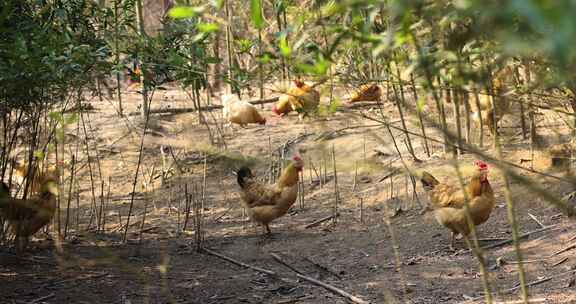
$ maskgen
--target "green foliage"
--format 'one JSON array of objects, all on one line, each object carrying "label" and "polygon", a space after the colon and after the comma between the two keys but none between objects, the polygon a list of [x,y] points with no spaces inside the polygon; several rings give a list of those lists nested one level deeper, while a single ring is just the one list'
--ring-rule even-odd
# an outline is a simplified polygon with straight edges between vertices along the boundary
[{"label": "green foliage", "polygon": [[250,2],[251,20],[255,28],[260,29],[264,28],[264,20],[262,14],[262,1],[260,0],[250,0]]},{"label": "green foliage", "polygon": [[99,32],[92,22],[100,22],[106,13],[90,2],[75,0],[46,4],[36,1],[24,1],[8,0],[4,2],[2,19],[0,17],[0,84],[1,90],[0,101],[13,109],[30,109],[35,106],[46,106],[63,101],[68,94],[89,85],[95,76],[108,71],[110,65],[106,60],[110,52],[105,42],[97,36]]},{"label": "green foliage", "polygon": [[205,8],[201,7],[179,6],[172,8],[168,11],[168,16],[175,19],[187,19],[196,17],[203,13],[204,9]]}]

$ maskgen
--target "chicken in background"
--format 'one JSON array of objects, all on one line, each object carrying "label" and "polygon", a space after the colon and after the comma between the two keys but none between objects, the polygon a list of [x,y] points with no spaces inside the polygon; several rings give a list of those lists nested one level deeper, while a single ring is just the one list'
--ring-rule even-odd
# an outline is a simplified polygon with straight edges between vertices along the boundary
[{"label": "chicken in background", "polygon": [[272,110],[276,115],[283,116],[294,110],[299,113],[299,118],[301,119],[308,114],[317,110],[320,100],[320,93],[311,86],[299,80],[293,80],[294,87],[290,88],[286,94],[280,97],[278,102],[274,106]]},{"label": "chicken in background", "polygon": [[466,238],[470,233],[470,228],[465,209],[465,203],[468,198],[469,213],[474,226],[480,225],[488,220],[495,205],[495,198],[493,190],[488,180],[488,165],[481,161],[476,161],[475,165],[478,171],[473,175],[463,192],[461,187],[441,183],[428,172],[422,172],[421,182],[428,195],[431,206],[434,211],[435,218],[440,224],[451,230],[451,241],[450,246],[453,250],[455,236],[459,234]]},{"label": "chicken in background", "polygon": [[247,124],[256,123],[261,124],[266,124],[266,120],[258,111],[255,106],[245,101],[240,100],[236,95],[232,94],[223,95],[221,99],[223,108],[223,115],[226,120],[230,124],[237,124],[244,128]]},{"label": "chicken in background", "polygon": [[382,91],[380,87],[376,84],[363,84],[365,85],[361,85],[359,89],[353,93],[350,97],[350,102],[369,101],[378,101],[381,99]]},{"label": "chicken in background", "polygon": [[30,237],[49,223],[54,216],[57,204],[58,186],[57,179],[52,176],[43,176],[40,180],[40,188],[39,193],[28,199],[19,199],[11,198],[8,186],[2,182],[0,188],[0,216],[6,220],[15,236],[15,245],[16,251],[19,255],[25,250],[28,244]]},{"label": "chicken in background", "polygon": [[576,139],[573,139],[568,142],[558,144],[550,146],[547,150],[548,154],[550,157],[550,163],[551,167],[570,169],[570,167],[573,157],[576,152]]},{"label": "chicken in background", "polygon": [[264,226],[267,234],[271,233],[269,226],[269,222],[286,214],[297,198],[298,190],[299,172],[302,171],[304,164],[300,156],[296,155],[292,157],[291,163],[284,169],[282,174],[276,183],[272,185],[266,184],[259,182],[248,167],[242,167],[237,173],[237,181],[241,189],[241,199],[248,212],[250,218],[255,222]]},{"label": "chicken in background", "polygon": [[[58,176],[58,167],[55,165],[49,165],[45,169],[42,160],[38,160],[34,163],[36,164],[36,168],[34,168],[34,177],[29,185],[29,193],[35,194],[40,192],[41,185],[42,179],[46,176]],[[16,176],[24,180],[27,177],[29,169],[27,165],[22,164],[16,161],[13,168]]]},{"label": "chicken in background", "polygon": [[476,101],[476,97],[473,93],[469,95],[469,101],[472,111],[472,119],[479,124],[481,116],[483,126],[487,126],[493,136],[496,132],[496,127],[495,127],[505,114],[507,114],[510,110],[511,103],[507,96],[510,92],[506,87],[506,81],[510,81],[512,72],[511,72],[510,68],[504,68],[493,77],[492,84],[494,96],[491,96],[485,92],[478,94],[478,102]]}]

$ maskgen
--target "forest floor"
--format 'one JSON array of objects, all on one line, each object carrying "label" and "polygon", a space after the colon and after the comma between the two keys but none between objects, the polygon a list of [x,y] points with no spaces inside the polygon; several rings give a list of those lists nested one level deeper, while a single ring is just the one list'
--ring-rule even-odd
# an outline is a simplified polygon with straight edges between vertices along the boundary
[{"label": "forest floor", "polygon": [[[144,142],[140,172],[126,243],[122,242],[137,163],[143,124],[138,116],[118,117],[114,106],[116,101],[98,101],[96,97],[91,103],[96,110],[84,114],[88,134],[76,136],[76,126],[68,127],[69,154],[79,145],[80,200],[72,199],[69,217],[68,237],[63,242],[39,233],[29,256],[18,258],[6,247],[0,250],[0,303],[348,303],[347,299],[296,276],[295,272],[273,258],[273,253],[301,274],[329,284],[371,303],[483,303],[483,281],[478,260],[460,240],[456,250],[449,249],[449,231],[438,224],[430,212],[420,212],[429,201],[418,180],[415,194],[402,162],[416,172],[424,169],[443,181],[457,183],[450,156],[445,158],[439,143],[431,144],[431,157],[426,155],[421,138],[411,137],[415,152],[420,161],[414,161],[407,151],[403,132],[391,129],[403,156],[399,158],[388,131],[376,122],[342,111],[326,116],[301,121],[293,114],[281,119],[269,119],[270,125],[225,130],[224,142],[217,136],[221,114],[220,109],[206,114],[208,124],[200,123],[196,113],[153,115]],[[521,185],[512,182],[511,195],[515,204],[520,233],[535,232],[521,242],[527,283],[538,282],[528,289],[533,303],[576,303],[575,223]],[[266,177],[279,150],[288,156],[298,149],[307,163],[303,174],[304,200],[296,203],[288,214],[272,223],[273,237],[263,240],[261,229],[250,222],[243,213],[233,172],[242,163],[250,163],[260,176]],[[499,303],[520,299],[517,257],[512,243],[483,251],[490,289]],[[481,246],[512,237],[504,194],[504,181],[498,169],[492,168],[489,178],[496,193],[497,204],[488,222],[478,227]],[[182,231],[186,217],[185,191],[196,198],[204,196],[203,207],[196,210],[203,214],[204,247],[235,260],[275,272],[278,276],[272,276],[233,264],[208,253],[196,251],[195,219],[191,215],[186,230]],[[502,122],[504,159],[527,168],[531,163],[519,161],[531,158],[529,141],[521,139],[519,122],[509,115]],[[159,91],[151,107],[190,107],[181,91]],[[560,196],[571,189],[557,180],[519,169],[517,173],[537,180],[540,185]],[[397,127],[401,127],[396,105],[384,101],[382,114]],[[96,197],[105,192],[102,216],[91,211],[102,202],[92,202],[91,170],[93,175]],[[124,100],[125,112],[136,111],[140,94],[126,93]],[[470,176],[474,157],[464,153],[459,159],[464,176]],[[533,165],[536,170],[549,172],[546,155],[537,151]],[[347,110],[380,118],[376,105]],[[542,113],[537,124],[545,126],[557,123],[551,114]],[[336,207],[340,217],[306,228],[310,223],[334,214]],[[491,137],[486,134],[484,152],[495,155],[490,145]],[[59,215],[61,227],[66,220],[65,198]],[[408,129],[420,133],[415,119],[409,118]],[[555,142],[555,135],[542,128],[542,136]],[[428,127],[428,137],[442,139],[441,135]],[[66,194],[69,186],[68,168],[63,183]],[[555,130],[567,135],[568,129],[556,124]],[[96,231],[97,221],[104,222],[101,231]],[[163,169],[173,176],[158,177]],[[266,104],[263,111],[269,116],[271,105]],[[89,146],[87,150],[82,139],[87,137]],[[147,191],[142,190],[142,180],[146,181]],[[335,203],[336,180],[339,200]],[[101,180],[107,184],[101,192]]]}]

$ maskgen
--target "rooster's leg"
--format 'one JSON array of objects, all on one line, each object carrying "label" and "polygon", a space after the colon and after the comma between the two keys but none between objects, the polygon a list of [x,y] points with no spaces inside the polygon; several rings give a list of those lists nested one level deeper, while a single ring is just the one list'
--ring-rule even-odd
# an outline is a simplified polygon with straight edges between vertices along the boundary
[{"label": "rooster's leg", "polygon": [[266,232],[267,235],[270,235],[271,233],[271,231],[268,224],[265,224]]},{"label": "rooster's leg", "polygon": [[450,249],[454,250],[455,248],[455,233],[453,232],[451,232],[451,236]]}]

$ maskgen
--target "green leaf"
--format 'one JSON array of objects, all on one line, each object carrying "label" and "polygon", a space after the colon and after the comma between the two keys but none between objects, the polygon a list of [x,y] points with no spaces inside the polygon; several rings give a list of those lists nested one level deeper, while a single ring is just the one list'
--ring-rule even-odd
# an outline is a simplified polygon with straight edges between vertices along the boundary
[{"label": "green leaf", "polygon": [[36,159],[44,159],[44,154],[42,150],[35,150],[33,154]]},{"label": "green leaf", "polygon": [[209,64],[217,64],[222,62],[223,60],[221,58],[217,57],[206,57],[205,60],[206,63]]},{"label": "green leaf", "polygon": [[332,103],[329,106],[329,113],[335,113],[340,105],[341,104],[340,100],[336,99],[334,99]]},{"label": "green leaf", "polygon": [[418,112],[422,112],[423,110],[423,108],[425,104],[425,98],[422,96],[421,95],[417,101],[416,105],[416,109]]},{"label": "green leaf", "polygon": [[57,142],[62,143],[64,142],[65,135],[64,130],[63,128],[58,128],[60,129],[55,130],[55,135]]},{"label": "green leaf", "polygon": [[266,64],[270,62],[272,58],[271,57],[269,53],[263,53],[258,59],[262,64]]},{"label": "green leaf", "polygon": [[250,5],[251,12],[251,16],[252,24],[253,22],[255,28],[260,29],[262,29],[264,24],[264,20],[262,14],[262,5],[261,0],[251,0]]},{"label": "green leaf", "polygon": [[322,16],[327,17],[340,13],[343,11],[343,6],[336,4],[335,0],[330,0],[324,5],[320,9]]},{"label": "green leaf", "polygon": [[49,118],[56,121],[61,122],[63,121],[63,117],[61,112],[55,111],[48,113]]},{"label": "green leaf", "polygon": [[168,15],[170,17],[176,19],[183,19],[195,17],[204,11],[204,7],[194,7],[178,6],[169,10]]},{"label": "green leaf", "polygon": [[300,63],[296,65],[297,69],[307,74],[312,74],[320,76],[326,75],[327,72],[330,65],[330,62],[321,57],[319,58],[318,58],[314,64],[310,64]]},{"label": "green leaf", "polygon": [[221,9],[224,3],[224,0],[214,0],[213,3],[213,4],[217,9]]},{"label": "green leaf", "polygon": [[197,28],[200,32],[207,33],[217,32],[219,29],[219,25],[214,23],[198,23],[197,26]]},{"label": "green leaf", "polygon": [[77,122],[79,117],[77,113],[71,113],[73,114],[66,115],[65,118],[64,122],[66,125],[75,123]]},{"label": "green leaf", "polygon": [[283,57],[289,57],[291,53],[291,49],[286,38],[286,35],[282,35],[280,38],[279,43],[279,48],[280,52]]}]

